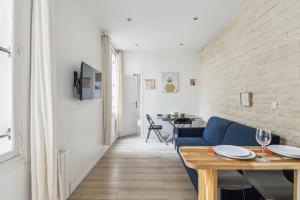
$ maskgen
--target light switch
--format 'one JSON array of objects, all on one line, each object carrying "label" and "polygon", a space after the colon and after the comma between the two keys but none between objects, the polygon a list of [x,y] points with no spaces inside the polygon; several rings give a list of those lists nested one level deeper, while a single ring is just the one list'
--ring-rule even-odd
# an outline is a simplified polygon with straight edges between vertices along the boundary
[{"label": "light switch", "polygon": [[271,102],[271,109],[275,110],[278,109],[278,105],[279,105],[278,101],[275,101]]}]

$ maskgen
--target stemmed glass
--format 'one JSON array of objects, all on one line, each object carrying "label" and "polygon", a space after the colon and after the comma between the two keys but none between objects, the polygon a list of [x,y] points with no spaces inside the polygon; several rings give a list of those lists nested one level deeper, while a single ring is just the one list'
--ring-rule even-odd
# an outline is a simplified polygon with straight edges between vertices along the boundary
[{"label": "stemmed glass", "polygon": [[256,132],[256,140],[262,147],[262,154],[261,158],[257,158],[258,161],[263,162],[269,162],[269,160],[266,156],[265,158],[265,150],[266,146],[270,144],[271,142],[272,137],[271,132],[269,129],[257,129]]}]

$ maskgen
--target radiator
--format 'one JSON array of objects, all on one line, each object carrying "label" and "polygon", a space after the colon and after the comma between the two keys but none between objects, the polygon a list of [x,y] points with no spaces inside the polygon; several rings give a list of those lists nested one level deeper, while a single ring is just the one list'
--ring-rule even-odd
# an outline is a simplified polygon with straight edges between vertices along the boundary
[{"label": "radiator", "polygon": [[70,194],[70,190],[68,174],[67,167],[67,151],[65,150],[60,150],[59,153],[60,171],[61,178],[62,184],[62,193],[61,193],[65,200],[68,199],[68,198]]}]

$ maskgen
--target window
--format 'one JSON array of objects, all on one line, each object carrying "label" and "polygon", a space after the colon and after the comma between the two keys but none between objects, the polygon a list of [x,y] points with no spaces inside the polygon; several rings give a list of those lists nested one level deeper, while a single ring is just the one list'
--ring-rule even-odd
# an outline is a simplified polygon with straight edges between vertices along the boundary
[{"label": "window", "polygon": [[12,39],[13,31],[13,0],[0,0],[0,63],[0,91],[1,95],[0,102],[0,163],[14,156],[16,152],[16,139],[13,133],[13,70],[13,60],[12,49],[13,43]]},{"label": "window", "polygon": [[117,103],[118,105],[117,98],[117,77],[116,60],[116,53],[113,49],[112,54],[112,113],[115,117],[117,113]]}]

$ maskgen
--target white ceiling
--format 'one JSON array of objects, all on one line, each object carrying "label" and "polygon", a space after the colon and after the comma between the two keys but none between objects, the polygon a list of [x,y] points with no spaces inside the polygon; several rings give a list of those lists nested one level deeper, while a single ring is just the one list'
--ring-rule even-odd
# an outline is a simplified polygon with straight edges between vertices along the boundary
[{"label": "white ceiling", "polygon": [[[246,3],[249,0],[77,0],[82,8],[86,10],[96,22],[100,29],[106,31],[111,35],[113,42],[117,48],[124,50],[174,50],[178,49],[191,50],[201,50],[206,43],[227,23],[229,19],[236,15]],[[129,17],[133,19],[131,23],[125,19]],[[199,17],[198,21],[193,20],[195,16]],[[182,46],[178,45],[181,43],[185,44]],[[140,44],[136,48],[136,43]]]}]

